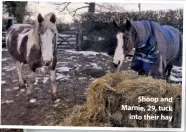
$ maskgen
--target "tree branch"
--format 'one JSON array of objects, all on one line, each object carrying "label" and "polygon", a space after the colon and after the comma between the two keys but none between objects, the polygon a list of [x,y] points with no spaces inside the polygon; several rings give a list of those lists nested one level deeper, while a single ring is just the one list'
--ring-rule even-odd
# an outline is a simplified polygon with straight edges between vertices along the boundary
[{"label": "tree branch", "polygon": [[85,8],[88,8],[90,6],[84,6],[77,8],[73,11],[69,13],[73,13],[73,16],[75,16],[77,11]]},{"label": "tree branch", "polygon": [[67,9],[68,11],[68,7],[70,3],[71,5],[71,2],[65,2],[62,4],[66,4],[63,8],[63,9],[58,11],[62,12],[65,11]]}]

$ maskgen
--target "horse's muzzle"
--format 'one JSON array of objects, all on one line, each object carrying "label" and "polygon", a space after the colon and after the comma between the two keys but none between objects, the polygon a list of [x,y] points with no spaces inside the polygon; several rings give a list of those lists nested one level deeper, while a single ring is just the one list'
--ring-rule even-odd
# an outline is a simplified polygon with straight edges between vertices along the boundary
[{"label": "horse's muzzle", "polygon": [[52,60],[47,60],[49,61],[43,61],[43,65],[45,66],[49,66],[51,64]]},{"label": "horse's muzzle", "polygon": [[52,61],[47,61],[46,63],[45,61],[45,66],[49,66],[51,62]]}]

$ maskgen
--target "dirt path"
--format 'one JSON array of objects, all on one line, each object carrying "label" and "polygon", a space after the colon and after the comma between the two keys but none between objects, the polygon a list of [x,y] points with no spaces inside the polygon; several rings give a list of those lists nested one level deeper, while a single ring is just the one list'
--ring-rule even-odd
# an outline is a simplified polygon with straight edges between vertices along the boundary
[{"label": "dirt path", "polygon": [[[5,50],[3,50],[2,55],[2,87],[1,91],[2,111],[2,117],[1,117],[3,125],[46,125],[45,122],[51,122],[51,124],[57,124],[60,122],[62,122],[69,109],[75,105],[84,103],[86,101],[87,89],[88,85],[96,78],[104,75],[105,73],[113,70],[111,67],[111,58],[105,54],[102,54],[94,52],[78,52],[70,50],[60,50],[58,55],[57,74],[58,95],[59,99],[59,103],[54,103],[51,101],[51,97],[49,85],[48,80],[48,75],[46,74],[40,69],[37,72],[35,87],[36,91],[37,102],[32,104],[27,102],[27,98],[24,90],[19,91],[18,86],[18,77],[16,72],[15,65],[10,57],[9,53]],[[125,64],[126,68],[129,66]]]}]

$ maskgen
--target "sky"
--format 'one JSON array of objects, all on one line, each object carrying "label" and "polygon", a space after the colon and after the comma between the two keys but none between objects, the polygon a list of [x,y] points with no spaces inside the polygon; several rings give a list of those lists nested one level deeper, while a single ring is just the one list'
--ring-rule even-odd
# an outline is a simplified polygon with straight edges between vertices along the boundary
[{"label": "sky", "polygon": [[[55,5],[48,2],[39,2],[39,4],[34,2],[29,2],[29,7],[30,9],[35,11],[36,12],[35,15],[37,14],[40,13],[43,15],[44,15],[50,12],[54,12],[57,16],[60,21],[67,22],[72,22],[72,18],[74,18],[66,12],[64,13],[66,14],[59,13],[58,8],[59,10],[59,7]],[[174,9],[172,10],[179,9],[183,9],[183,5],[181,4],[167,4],[160,3],[162,4],[152,3],[142,3],[141,6],[141,11],[153,10],[156,11],[161,10],[165,10]],[[127,11],[138,11],[138,3],[115,3],[115,5],[122,8]],[[69,10],[71,11],[79,7],[81,7],[85,5],[84,3],[80,2],[74,2],[69,5]],[[82,13],[87,11],[89,9],[85,8],[78,11],[78,13]],[[99,4],[104,4],[102,3],[96,3]],[[33,16],[35,17],[37,16]]]}]

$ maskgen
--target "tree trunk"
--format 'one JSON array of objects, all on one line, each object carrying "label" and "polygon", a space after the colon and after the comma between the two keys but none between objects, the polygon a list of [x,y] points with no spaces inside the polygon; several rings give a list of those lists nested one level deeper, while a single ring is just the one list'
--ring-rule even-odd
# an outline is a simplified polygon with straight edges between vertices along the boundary
[{"label": "tree trunk", "polygon": [[95,3],[89,3],[88,13],[89,12],[90,13],[94,13],[95,11]]}]

